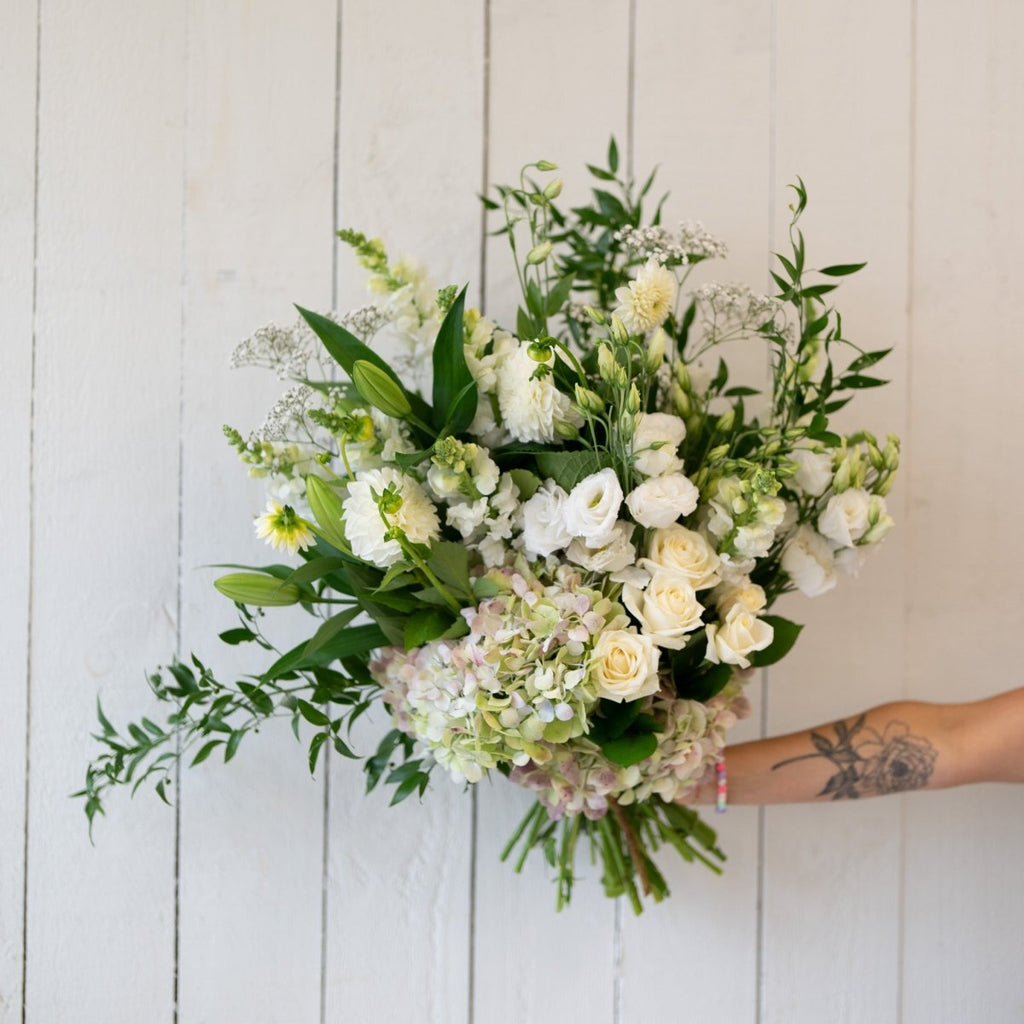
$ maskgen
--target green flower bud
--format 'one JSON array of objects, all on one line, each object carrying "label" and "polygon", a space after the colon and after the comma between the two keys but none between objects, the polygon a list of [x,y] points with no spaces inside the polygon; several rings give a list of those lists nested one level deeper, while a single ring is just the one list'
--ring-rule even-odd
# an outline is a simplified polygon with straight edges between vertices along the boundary
[{"label": "green flower bud", "polygon": [[720,416],[716,424],[716,430],[723,432],[729,432],[735,427],[735,410],[731,407],[728,411]]},{"label": "green flower bud", "polygon": [[385,370],[366,360],[357,360],[353,365],[351,377],[356,389],[364,400],[385,414],[402,420],[411,413],[411,406],[406,396],[400,387]]},{"label": "green flower bud", "polygon": [[552,252],[553,246],[550,241],[544,241],[534,246],[527,255],[526,262],[531,265],[536,265],[545,261]]},{"label": "green flower bud", "polygon": [[543,193],[546,198],[551,199],[557,198],[561,193],[563,186],[563,179],[555,179],[544,188]]},{"label": "green flower bud", "polygon": [[887,443],[883,453],[884,468],[893,473],[898,467],[900,459],[900,443],[898,438],[894,435],[890,434],[887,439]]},{"label": "green flower bud", "polygon": [[650,373],[654,373],[664,361],[667,335],[663,329],[659,327],[652,335],[648,343],[645,358],[645,368]]},{"label": "green flower bud", "polygon": [[607,318],[603,311],[589,305],[583,306],[585,314],[598,326],[604,326],[607,322]]},{"label": "green flower bud", "polygon": [[631,416],[635,416],[640,410],[640,395],[635,383],[631,383],[625,402],[625,408],[627,413]]},{"label": "green flower bud", "polygon": [[546,160],[541,160],[536,162],[535,167],[542,172],[550,172],[558,169],[558,165]]},{"label": "green flower bud", "polygon": [[689,391],[691,387],[690,375],[686,364],[679,359],[675,364],[674,369],[676,380],[680,387]]},{"label": "green flower bud", "polygon": [[214,585],[217,590],[231,600],[243,604],[261,607],[294,605],[300,600],[300,590],[295,584],[287,584],[276,578],[256,573],[237,572],[225,575],[215,580]]},{"label": "green flower bud", "polygon": [[530,344],[527,349],[527,354],[534,362],[546,364],[549,360],[551,355],[551,350],[549,344],[543,339],[538,339]]},{"label": "green flower bud", "polygon": [[602,343],[598,348],[598,371],[602,380],[610,384],[614,384],[617,377],[616,371],[618,366],[610,347]]},{"label": "green flower bud", "polygon": [[576,401],[579,406],[584,413],[600,415],[605,410],[605,404],[602,398],[595,392],[576,383],[574,390]]},{"label": "green flower bud", "polygon": [[727,444],[723,444],[713,448],[708,452],[707,459],[709,463],[717,462],[725,458],[728,454],[731,446]]},{"label": "green flower bud", "polygon": [[836,494],[842,493],[851,486],[851,467],[848,459],[843,459],[833,477],[833,489]]},{"label": "green flower bud", "polygon": [[670,392],[670,398],[678,415],[684,418],[688,417],[692,411],[692,404],[689,396],[679,384],[673,383]]},{"label": "green flower bud", "polygon": [[622,320],[617,316],[613,315],[611,319],[611,328],[610,333],[613,341],[621,345],[626,343],[629,338],[629,334]]},{"label": "green flower bud", "polygon": [[555,433],[561,438],[565,440],[575,440],[580,436],[578,428],[571,423],[560,420],[555,420],[554,425]]},{"label": "green flower bud", "polygon": [[879,471],[884,468],[884,459],[882,454],[876,444],[869,442],[867,446],[868,450],[868,455],[870,463],[874,470]]}]

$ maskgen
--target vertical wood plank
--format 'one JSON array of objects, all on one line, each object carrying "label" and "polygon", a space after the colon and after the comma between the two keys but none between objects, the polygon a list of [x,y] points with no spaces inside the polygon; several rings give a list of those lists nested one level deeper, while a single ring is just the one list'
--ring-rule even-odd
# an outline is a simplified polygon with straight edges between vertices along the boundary
[{"label": "vertical wood plank", "polygon": [[[868,260],[868,268],[843,283],[834,302],[843,314],[844,334],[866,349],[895,348],[880,368],[891,386],[861,393],[834,421],[838,430],[870,429],[884,438],[887,431],[906,437],[908,187],[910,151],[910,3],[873,3],[855,10],[800,0],[782,0],[776,6],[775,162],[777,169],[775,250],[788,252],[785,183],[801,175],[811,197],[801,225],[807,240],[809,266]],[[901,801],[889,800],[827,806],[777,807],[766,810],[764,921],[764,1020],[783,1022],[896,1020],[899,986]],[[782,612],[807,625],[792,656],[772,669],[768,733],[777,734],[842,717],[901,696],[904,581],[903,546],[908,534],[905,477],[888,500],[898,528],[881,549],[873,551],[858,579],[841,578],[836,590],[813,602],[798,594],[787,599]]]},{"label": "vertical wood plank", "polygon": [[[297,7],[247,0],[189,3],[187,176],[182,445],[182,654],[193,650],[224,674],[265,669],[266,652],[221,646],[215,633],[238,624],[233,606],[210,586],[215,574],[199,567],[225,561],[264,565],[282,559],[254,536],[250,524],[266,503],[262,482],[250,479],[220,431],[225,421],[248,435],[287,386],[265,370],[228,368],[232,347],[266,322],[292,323],[294,301],[317,309],[329,306],[331,278],[336,2],[322,0]],[[184,1023],[236,1020],[317,1021],[320,1013],[323,774],[311,780],[304,751],[284,721],[271,723],[242,745],[235,760],[225,767],[217,756],[181,779],[179,1019]],[[289,609],[266,617],[266,632],[284,651],[310,630],[308,617]]]},{"label": "vertical wood plank", "polygon": [[0,1019],[17,1020],[22,1000],[24,855],[28,630],[28,609],[30,588],[31,442],[31,406],[33,327],[33,283],[37,10],[35,0],[24,0],[6,5],[4,38],[0,48],[0,239],[0,307],[3,311],[0,368],[3,400],[0,404],[0,434],[4,439],[2,461],[5,486],[0,492],[0,520],[13,526],[4,555],[4,585],[0,590],[0,651],[4,651],[4,677],[0,689],[0,775],[6,782],[0,789],[0,922]]},{"label": "vertical wood plank", "polygon": [[[479,205],[482,95],[483,7],[450,0],[425,6],[408,0],[389,5],[387,17],[373,0],[349,0],[343,6],[339,139],[339,226],[350,226],[382,238],[392,259],[408,254],[425,263],[437,286],[475,281],[479,260]],[[390,787],[382,787],[367,799],[363,774],[358,765],[332,756],[325,1019],[378,1022],[407,1019],[442,1024],[465,1021],[468,1009],[471,845],[469,797],[438,770],[422,803],[412,797],[389,812]],[[339,308],[346,310],[367,304],[366,274],[344,248],[339,254]],[[355,746],[360,754],[370,753],[389,724],[381,709],[357,731]]]},{"label": "vertical wood plank", "polygon": [[[1021,631],[1017,588],[1024,569],[1024,549],[1019,542],[1018,476],[1024,445],[1016,417],[1024,359],[1016,330],[1024,315],[1024,298],[1014,280],[1024,225],[1020,185],[1024,156],[1024,76],[1016,43],[1024,29],[1024,7],[992,2],[971,7],[944,2],[917,5],[917,85],[914,202],[911,408],[914,412],[910,474],[913,499],[908,547],[911,570],[907,618],[909,695],[926,699],[968,700],[1020,684],[1014,641]],[[1019,1019],[1024,1015],[1024,981],[1016,964],[1024,906],[1018,853],[1024,840],[1024,793],[1020,787],[988,787],[918,797],[907,804],[904,1021],[908,1023]]]},{"label": "vertical wood plank", "polygon": [[173,815],[154,801],[127,807],[127,794],[116,794],[90,848],[80,803],[66,797],[81,785],[86,760],[98,751],[89,735],[98,688],[116,723],[150,709],[142,671],[171,650],[177,573],[177,428],[181,194],[180,181],[184,76],[184,14],[171,6],[56,2],[43,4],[40,102],[34,556],[31,679],[32,720],[26,1001],[28,1020],[168,1020],[173,1016]]},{"label": "vertical wood plank", "polygon": [[[718,6],[665,1],[637,4],[635,171],[641,177],[658,165],[654,196],[670,192],[663,219],[667,226],[697,219],[729,245],[729,258],[697,268],[688,287],[710,280],[741,281],[758,291],[765,289],[769,242],[770,6],[754,1]],[[754,808],[732,808],[724,818],[704,812],[728,857],[722,878],[667,855],[662,858],[673,895],[666,903],[623,925],[622,1024],[641,1024],[666,1011],[666,949],[687,966],[687,974],[702,979],[700,985],[688,985],[678,998],[686,1013],[716,1021],[752,1019],[756,1001],[758,866],[758,814]],[[759,344],[730,345],[725,353],[733,380],[761,388],[766,381],[767,354]],[[732,733],[733,742],[757,735],[760,717],[760,680],[747,685],[755,713]]]},{"label": "vertical wood plank", "polygon": [[[479,789],[478,802],[474,1024],[503,1024],[565,1020],[613,1021],[616,982],[615,905],[602,895],[599,866],[591,867],[582,843],[577,864],[580,875],[569,910],[554,914],[555,889],[543,857],[535,850],[520,876],[498,860],[500,852],[532,801],[531,795],[499,779]],[[603,164],[610,133],[616,135],[625,168],[627,150],[629,5],[621,2],[566,2],[555,5],[534,1],[491,0],[490,101],[487,157],[490,182],[517,183],[521,166],[542,158],[557,163],[566,188],[559,202],[565,210],[586,197],[591,183],[584,163]],[[520,298],[506,239],[489,239],[487,253],[487,315],[512,329]],[[487,218],[490,232],[501,226],[500,213]],[[570,961],[589,965],[587,972],[566,967]],[[509,942],[509,936],[525,936],[523,941]]]}]

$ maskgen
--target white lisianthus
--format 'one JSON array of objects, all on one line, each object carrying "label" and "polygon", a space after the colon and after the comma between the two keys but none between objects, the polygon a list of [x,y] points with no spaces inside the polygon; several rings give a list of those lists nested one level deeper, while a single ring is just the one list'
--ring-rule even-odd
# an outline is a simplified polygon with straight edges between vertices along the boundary
[{"label": "white lisianthus", "polygon": [[397,540],[384,538],[388,528],[385,523],[373,494],[382,494],[389,486],[394,485],[402,503],[388,518],[391,526],[401,531],[411,543],[424,544],[439,538],[440,524],[435,507],[420,484],[397,469],[390,467],[369,470],[348,485],[348,495],[343,503],[346,535],[356,556],[384,568],[399,560],[402,550]]},{"label": "white lisianthus", "polygon": [[868,518],[871,496],[868,492],[860,488],[849,488],[830,498],[824,510],[819,517],[817,526],[820,533],[839,547],[849,547],[862,537],[868,528]]},{"label": "white lisianthus", "polygon": [[857,576],[868,555],[862,546],[841,549],[834,554],[834,563],[835,569],[853,578]]},{"label": "white lisianthus", "polygon": [[831,485],[833,474],[833,457],[831,452],[815,452],[808,449],[797,449],[792,452],[790,457],[800,467],[791,480],[797,489],[809,496],[820,497]]},{"label": "white lisianthus", "polygon": [[635,280],[615,291],[619,306],[613,311],[632,334],[643,334],[661,325],[671,312],[676,292],[676,280],[674,274],[655,260],[651,258],[639,272]]},{"label": "white lisianthus", "polygon": [[685,423],[680,417],[664,413],[640,413],[637,418],[632,447],[637,471],[648,478],[681,472],[683,465],[677,454],[679,445],[686,436]]},{"label": "white lisianthus", "polygon": [[564,511],[567,498],[567,493],[552,480],[547,480],[521,508],[524,546],[529,557],[546,557],[556,551],[565,548],[575,535],[566,528]]},{"label": "white lisianthus", "polygon": [[658,675],[659,649],[650,638],[628,630],[608,630],[601,632],[591,654],[590,671],[598,697],[618,702],[631,701],[656,693],[660,686]]},{"label": "white lisianthus", "polygon": [[719,564],[719,558],[710,544],[702,534],[677,524],[673,524],[667,527],[654,530],[648,542],[647,557],[639,563],[653,572],[656,567],[673,570],[685,576],[696,590],[706,589],[715,585],[720,581],[716,574]]},{"label": "white lisianthus", "polygon": [[679,473],[652,478],[638,485],[626,499],[627,506],[636,521],[646,527],[661,528],[670,527],[678,518],[691,514],[696,508],[699,498],[699,491],[687,477]]},{"label": "white lisianthus", "polygon": [[[503,424],[516,440],[525,442],[530,441],[550,443],[556,440],[556,422],[580,424],[582,420],[572,412],[570,399],[556,388],[551,372],[534,379],[533,374],[543,365],[532,359],[523,344],[507,352],[500,364],[497,379],[497,396]],[[550,367],[552,359],[546,364]]]},{"label": "white lisianthus", "polygon": [[622,489],[614,469],[606,468],[585,478],[576,485],[569,494],[563,509],[565,528],[575,537],[582,537],[590,548],[604,547],[611,539],[618,520],[618,514],[623,498]]},{"label": "white lisianthus", "polygon": [[733,605],[721,624],[712,624],[707,626],[707,660],[717,663],[735,665],[741,668],[748,668],[750,664],[749,654],[769,647],[774,637],[773,627],[740,605]]},{"label": "white lisianthus", "polygon": [[700,627],[703,607],[698,601],[690,581],[680,574],[662,569],[654,572],[647,586],[643,589],[627,584],[623,587],[622,600],[639,624],[642,634],[650,637],[659,647],[679,650],[685,645],[687,634]]},{"label": "white lisianthus", "polygon": [[603,545],[591,547],[579,538],[572,540],[565,553],[568,560],[590,571],[597,572],[619,572],[634,564],[636,559],[636,552],[631,540],[635,525],[627,521],[620,520],[615,525],[608,540]]},{"label": "white lisianthus", "polygon": [[810,597],[820,596],[833,588],[836,582],[832,549],[824,537],[807,525],[802,525],[782,553],[781,565],[801,592]]}]

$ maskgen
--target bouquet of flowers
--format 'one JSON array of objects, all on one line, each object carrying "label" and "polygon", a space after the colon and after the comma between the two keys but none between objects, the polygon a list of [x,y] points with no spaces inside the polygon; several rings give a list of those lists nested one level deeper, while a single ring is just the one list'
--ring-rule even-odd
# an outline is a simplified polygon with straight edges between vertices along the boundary
[{"label": "bouquet of flowers", "polygon": [[[242,739],[270,717],[286,716],[306,736],[311,771],[327,745],[350,758],[352,723],[374,704],[385,705],[393,726],[365,762],[367,786],[393,785],[393,803],[424,791],[436,770],[468,786],[497,771],[537,797],[506,849],[520,867],[530,850],[541,848],[555,871],[559,908],[570,899],[579,842],[601,863],[607,894],[663,898],[668,888],[651,854],[663,845],[719,871],[715,833],[688,804],[702,779],[722,777],[727,731],[745,713],[744,670],[777,662],[794,645],[800,627],[768,611],[779,596],[795,588],[812,597],[830,590],[893,525],[884,502],[898,462],[898,441],[830,430],[830,417],[859,390],[885,383],[865,374],[887,351],[866,351],[845,337],[829,293],[862,263],[808,270],[799,222],[807,197],[802,181],[794,185],[789,256],[778,254],[774,297],[731,285],[687,286],[696,265],[725,256],[725,246],[698,224],[664,227],[660,202],[648,220],[642,212],[654,175],[638,188],[620,177],[614,139],[588,204],[565,212],[555,165],[542,160],[524,167],[517,186],[500,186],[487,208],[501,212],[523,300],[513,322],[501,323],[466,305],[466,289],[434,286],[418,263],[390,260],[382,243],[350,229],[339,233],[368,271],[373,303],[339,317],[301,310],[296,327],[264,327],[235,350],[234,363],[269,367],[292,384],[255,433],[225,432],[251,474],[266,479],[270,499],[256,532],[298,563],[239,568],[214,583],[237,606],[241,625],[220,635],[224,643],[260,645],[270,661],[263,673],[224,683],[196,656],[150,676],[153,693],[173,707],[162,726],[147,717],[119,732],[99,709],[101,752],[89,767],[81,795],[91,825],[111,787],[152,781],[161,798],[180,760],[232,759]],[[740,338],[764,343],[772,366],[770,394],[732,381],[718,347]],[[264,608],[297,604],[317,617],[312,637],[281,653],[263,632]]]}]

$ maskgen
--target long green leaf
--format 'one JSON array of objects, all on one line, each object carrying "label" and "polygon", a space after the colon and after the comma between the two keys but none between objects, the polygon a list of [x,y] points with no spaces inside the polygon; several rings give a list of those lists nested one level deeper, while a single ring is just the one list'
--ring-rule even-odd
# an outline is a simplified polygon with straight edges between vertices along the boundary
[{"label": "long green leaf", "polygon": [[447,428],[456,434],[463,432],[472,421],[477,409],[477,389],[465,359],[464,340],[464,310],[466,290],[464,286],[449,309],[439,330],[433,349],[433,426],[439,430]]}]

